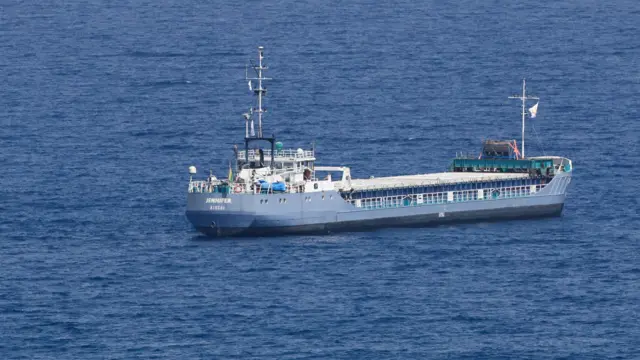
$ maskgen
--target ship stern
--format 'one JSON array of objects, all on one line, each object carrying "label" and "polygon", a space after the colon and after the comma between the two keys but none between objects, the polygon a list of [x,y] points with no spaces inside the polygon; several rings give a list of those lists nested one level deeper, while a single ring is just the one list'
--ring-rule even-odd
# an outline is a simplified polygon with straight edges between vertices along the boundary
[{"label": "ship stern", "polygon": [[245,196],[226,193],[188,193],[187,208],[185,214],[190,223],[200,232],[208,236],[215,237],[221,237],[239,235],[246,231],[250,228],[255,218],[254,214],[249,211],[250,207],[243,206],[243,201]]}]

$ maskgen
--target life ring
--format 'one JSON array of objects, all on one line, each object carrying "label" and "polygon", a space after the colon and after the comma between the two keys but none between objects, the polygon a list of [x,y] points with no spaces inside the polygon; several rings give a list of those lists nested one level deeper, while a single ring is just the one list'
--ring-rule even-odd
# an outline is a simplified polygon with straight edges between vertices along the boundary
[{"label": "life ring", "polygon": [[239,193],[243,190],[241,185],[240,184],[236,184],[234,187],[234,191],[235,193]]}]

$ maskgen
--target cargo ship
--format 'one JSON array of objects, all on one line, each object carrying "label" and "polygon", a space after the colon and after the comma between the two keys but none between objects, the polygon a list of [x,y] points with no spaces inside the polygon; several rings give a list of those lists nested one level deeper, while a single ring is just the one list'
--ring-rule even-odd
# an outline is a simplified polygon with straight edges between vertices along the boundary
[{"label": "cargo ship", "polygon": [[188,182],[186,217],[198,232],[214,237],[283,235],[288,234],[324,234],[336,232],[369,230],[386,227],[417,227],[456,222],[473,222],[556,216],[561,216],[573,169],[572,160],[559,156],[525,157],[525,118],[536,116],[538,103],[528,109],[525,101],[540,99],[526,94],[526,83],[523,79],[522,94],[509,97],[522,101],[522,136],[519,149],[516,140],[484,140],[481,153],[471,156],[457,154],[445,172],[385,177],[352,178],[349,166],[316,166],[315,149],[285,149],[274,135],[264,137],[262,124],[266,91],[264,82],[271,79],[265,77],[264,48],[258,47],[258,61],[245,69],[245,80],[256,98],[256,104],[244,115],[244,148],[233,147],[235,166],[230,165],[228,174],[219,178],[210,173],[205,179],[197,179],[197,168],[189,166],[190,177]]}]

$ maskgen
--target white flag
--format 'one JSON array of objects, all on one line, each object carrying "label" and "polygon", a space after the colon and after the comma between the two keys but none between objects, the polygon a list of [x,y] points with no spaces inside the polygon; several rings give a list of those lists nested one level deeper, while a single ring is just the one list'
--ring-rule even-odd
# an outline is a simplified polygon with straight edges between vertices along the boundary
[{"label": "white flag", "polygon": [[252,91],[252,84],[250,80],[249,79],[248,84],[249,90]]},{"label": "white flag", "polygon": [[251,121],[250,126],[250,136],[254,137],[255,135],[254,127],[254,123],[252,119]]},{"label": "white flag", "polygon": [[530,112],[531,116],[529,117],[534,118],[535,118],[537,114],[538,106],[539,102],[538,102],[528,110]]}]

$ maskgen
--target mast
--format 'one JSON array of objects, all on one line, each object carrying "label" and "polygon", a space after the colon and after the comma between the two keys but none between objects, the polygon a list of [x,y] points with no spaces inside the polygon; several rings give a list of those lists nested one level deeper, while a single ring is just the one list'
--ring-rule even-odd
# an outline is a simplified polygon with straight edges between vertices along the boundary
[{"label": "mast", "polygon": [[[246,120],[245,131],[245,163],[249,163],[249,143],[256,141],[267,141],[271,143],[271,171],[273,174],[275,161],[275,134],[270,137],[264,137],[262,126],[262,114],[267,111],[263,107],[263,96],[266,96],[266,88],[263,87],[263,81],[272,79],[262,76],[268,67],[263,64],[264,54],[264,46],[258,46],[258,64],[256,65],[251,61],[251,66],[258,77],[248,77],[248,65],[245,69],[245,78],[248,82],[249,90],[253,92],[258,97],[257,108],[251,107],[248,113],[243,114]],[[254,132],[253,112],[258,112],[258,131],[257,136]],[[257,80],[257,88],[253,86],[252,80]]]},{"label": "mast", "polygon": [[525,129],[526,107],[526,100],[539,100],[539,98],[534,96],[526,96],[526,81],[527,80],[523,79],[522,88],[522,96],[515,95],[508,97],[511,99],[520,99],[522,102],[522,124],[521,147],[521,154],[522,158],[525,158]]},{"label": "mast", "polygon": [[[266,88],[263,88],[262,82],[265,80],[272,80],[269,78],[263,77],[263,72],[269,68],[263,65],[264,53],[264,47],[259,45],[258,50],[258,66],[254,65],[251,67],[255,70],[257,77],[249,78],[246,74],[246,78],[249,82],[249,87],[254,93],[258,98],[258,108],[252,108],[252,112],[258,112],[258,131],[257,138],[263,138],[262,123],[262,114],[267,111],[262,107],[263,103],[263,96],[266,96]],[[257,80],[258,84],[257,88],[253,88],[251,84],[251,80]]]}]

